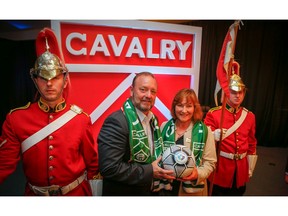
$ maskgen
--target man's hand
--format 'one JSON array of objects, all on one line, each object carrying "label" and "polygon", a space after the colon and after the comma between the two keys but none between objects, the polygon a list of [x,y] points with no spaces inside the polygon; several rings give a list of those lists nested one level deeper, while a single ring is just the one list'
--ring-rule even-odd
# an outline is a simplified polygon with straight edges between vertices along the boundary
[{"label": "man's hand", "polygon": [[160,155],[153,163],[152,161],[153,173],[153,177],[157,179],[168,179],[172,180],[175,179],[174,172],[173,170],[167,170],[163,169],[160,167],[159,167],[158,163],[160,162],[162,157]]}]

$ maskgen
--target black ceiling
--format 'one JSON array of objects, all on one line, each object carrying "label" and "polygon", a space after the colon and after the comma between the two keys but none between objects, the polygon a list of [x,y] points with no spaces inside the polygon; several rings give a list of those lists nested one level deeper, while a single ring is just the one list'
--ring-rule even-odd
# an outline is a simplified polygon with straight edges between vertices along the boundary
[{"label": "black ceiling", "polygon": [[[2,38],[12,40],[34,40],[41,29],[45,27],[50,27],[51,25],[51,20],[1,20],[0,18],[0,38]],[[145,20],[148,21],[153,21],[169,23],[176,24],[183,24],[191,22],[191,20]]]},{"label": "black ceiling", "polygon": [[27,40],[34,39],[36,36],[35,32],[37,32],[42,29],[42,28],[51,26],[50,21],[51,20],[0,20],[0,38],[2,38],[14,40]]},{"label": "black ceiling", "polygon": [[42,28],[42,27],[47,25],[50,26],[50,20],[0,20],[0,33],[8,32],[21,31],[26,30],[30,30]]}]

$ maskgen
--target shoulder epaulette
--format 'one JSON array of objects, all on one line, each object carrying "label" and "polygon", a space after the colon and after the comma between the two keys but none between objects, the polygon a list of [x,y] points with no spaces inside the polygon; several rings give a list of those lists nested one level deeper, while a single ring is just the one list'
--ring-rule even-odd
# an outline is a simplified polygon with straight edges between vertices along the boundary
[{"label": "shoulder epaulette", "polygon": [[247,108],[243,107],[243,110],[247,111],[245,112],[250,112]]},{"label": "shoulder epaulette", "polygon": [[78,106],[74,104],[72,105],[71,105],[70,109],[77,113],[78,114],[83,114],[81,113],[85,114],[88,118],[89,116],[85,111],[84,113],[83,109]]},{"label": "shoulder epaulette", "polygon": [[21,107],[15,108],[11,110],[10,110],[9,114],[11,114],[13,112],[17,110],[21,110],[26,109],[30,106],[31,103],[29,101],[26,105]]},{"label": "shoulder epaulette", "polygon": [[219,106],[211,108],[208,112],[212,112],[218,110],[219,110],[223,107],[222,106]]}]

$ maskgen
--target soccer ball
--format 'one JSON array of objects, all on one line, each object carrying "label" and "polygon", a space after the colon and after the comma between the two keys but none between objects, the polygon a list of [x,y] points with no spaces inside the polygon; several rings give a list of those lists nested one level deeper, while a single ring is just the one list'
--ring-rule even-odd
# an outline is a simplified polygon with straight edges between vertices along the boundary
[{"label": "soccer ball", "polygon": [[164,152],[162,156],[162,162],[164,169],[171,170],[175,171],[174,172],[174,176],[178,178],[186,177],[187,176],[191,174],[195,166],[195,160],[194,156],[189,148],[183,145],[171,145],[171,146],[167,148]]}]

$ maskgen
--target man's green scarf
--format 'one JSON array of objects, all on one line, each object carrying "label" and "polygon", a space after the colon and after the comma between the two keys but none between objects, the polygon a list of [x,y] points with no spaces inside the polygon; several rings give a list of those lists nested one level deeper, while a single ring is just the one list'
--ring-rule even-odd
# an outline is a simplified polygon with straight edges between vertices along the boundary
[{"label": "man's green scarf", "polygon": [[[163,141],[157,117],[153,114],[150,125],[151,125],[151,129],[153,134],[154,149],[150,149],[147,136],[143,128],[142,124],[139,120],[136,110],[130,99],[127,99],[123,105],[123,110],[126,117],[128,121],[129,133],[129,139],[131,155],[131,160],[140,163],[145,164],[149,164],[156,160],[163,152]],[[153,179],[153,188],[152,190],[156,192],[160,190],[160,179]],[[153,152],[153,154],[150,153]]]},{"label": "man's green scarf", "polygon": [[[195,159],[196,166],[198,167],[201,163],[204,147],[207,139],[208,131],[207,126],[201,121],[197,121],[193,126],[193,128],[191,134],[191,141],[190,148],[194,155]],[[162,135],[164,144],[164,151],[169,147],[172,145],[175,145],[175,121],[174,119],[170,119],[166,124],[163,129],[162,131]],[[192,193],[193,191],[194,190],[190,188],[202,188],[205,186],[203,185],[195,185],[196,181],[189,181],[183,182],[183,189],[188,193]],[[169,190],[173,189],[166,183],[166,184],[165,188]]]},{"label": "man's green scarf", "polygon": [[[153,135],[154,149],[150,149],[147,136],[140,121],[136,112],[135,108],[130,99],[127,99],[123,105],[123,109],[126,117],[128,121],[129,130],[130,134],[129,139],[130,139],[131,159],[136,162],[141,163],[147,164],[151,163],[155,160],[162,154],[163,148],[163,141],[161,135],[160,129],[158,123],[157,117],[153,115],[151,121],[151,128]],[[152,151],[155,154],[151,154]]]}]

